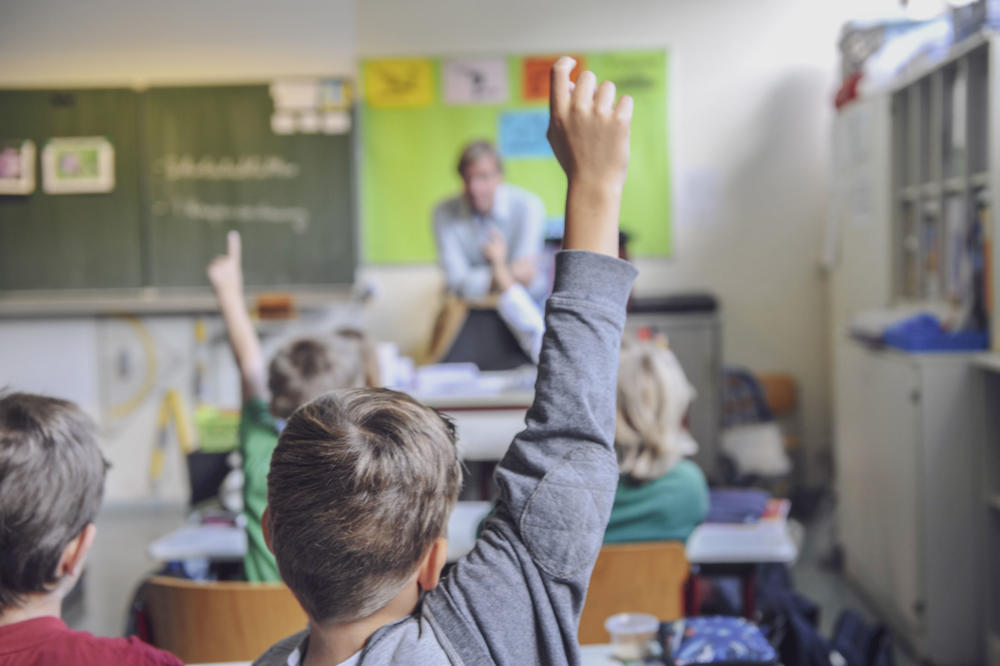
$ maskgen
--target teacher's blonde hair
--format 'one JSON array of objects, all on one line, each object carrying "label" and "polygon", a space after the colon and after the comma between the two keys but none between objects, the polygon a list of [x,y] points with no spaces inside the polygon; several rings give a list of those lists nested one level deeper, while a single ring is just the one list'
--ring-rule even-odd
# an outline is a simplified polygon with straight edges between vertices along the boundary
[{"label": "teacher's blonde hair", "polygon": [[670,471],[683,457],[694,453],[698,447],[684,428],[683,419],[696,393],[676,357],[667,345],[666,339],[661,336],[652,341],[635,341],[627,337],[623,339],[618,378],[615,448],[621,474],[639,482],[656,479]]}]

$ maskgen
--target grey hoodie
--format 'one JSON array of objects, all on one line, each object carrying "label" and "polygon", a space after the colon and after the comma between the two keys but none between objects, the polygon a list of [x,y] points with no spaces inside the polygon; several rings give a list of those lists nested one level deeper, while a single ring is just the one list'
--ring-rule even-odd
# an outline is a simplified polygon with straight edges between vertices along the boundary
[{"label": "grey hoodie", "polygon": [[[618,358],[628,295],[637,271],[628,262],[576,250],[557,254],[555,285],[546,307],[546,328],[540,357],[534,402],[526,417],[526,429],[516,436],[495,474],[501,496],[474,549],[459,561],[436,589],[424,595],[414,614],[377,630],[347,664],[579,664],[577,630],[589,579],[603,539],[618,480],[618,467],[613,449]],[[259,666],[298,666],[308,647],[308,630],[282,640],[253,663]]]}]

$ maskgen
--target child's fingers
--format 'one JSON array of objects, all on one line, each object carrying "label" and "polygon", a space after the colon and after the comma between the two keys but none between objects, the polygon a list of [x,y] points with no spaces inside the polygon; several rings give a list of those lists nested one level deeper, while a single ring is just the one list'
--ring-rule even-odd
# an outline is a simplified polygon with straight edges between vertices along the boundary
[{"label": "child's fingers", "polygon": [[572,90],[574,86],[570,79],[570,74],[576,65],[576,61],[568,56],[561,56],[553,66],[550,73],[550,109],[553,114],[561,113],[568,107]]},{"label": "child's fingers", "polygon": [[629,95],[623,95],[618,102],[614,112],[616,117],[623,122],[630,123],[633,117],[634,103],[633,98]]},{"label": "child's fingers", "polygon": [[239,231],[232,230],[227,233],[227,254],[232,258],[239,260],[241,256],[241,237]]},{"label": "child's fingers", "polygon": [[595,108],[598,112],[609,115],[613,112],[614,102],[615,104],[616,87],[614,83],[610,81],[604,81],[599,85],[595,98]]},{"label": "child's fingers", "polygon": [[596,77],[593,72],[588,70],[581,73],[576,82],[575,88],[572,94],[572,105],[576,108],[583,110],[588,110],[593,107],[596,84]]}]

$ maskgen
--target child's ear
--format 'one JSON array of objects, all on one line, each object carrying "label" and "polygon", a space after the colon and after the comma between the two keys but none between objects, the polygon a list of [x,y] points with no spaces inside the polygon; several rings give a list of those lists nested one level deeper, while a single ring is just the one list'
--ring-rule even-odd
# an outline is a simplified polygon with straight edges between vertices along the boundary
[{"label": "child's ear", "polygon": [[417,581],[421,590],[426,592],[434,589],[440,581],[441,573],[447,559],[447,539],[443,537],[438,537],[431,545],[421,565],[418,575]]},{"label": "child's ear", "polygon": [[273,548],[271,542],[271,538],[269,526],[270,518],[269,507],[264,509],[261,519],[261,527],[264,539],[269,551],[273,552]]},{"label": "child's ear", "polygon": [[88,553],[95,539],[97,528],[93,523],[88,523],[75,538],[70,541],[65,548],[59,561],[57,574],[60,579],[65,576],[78,577],[82,571]]}]

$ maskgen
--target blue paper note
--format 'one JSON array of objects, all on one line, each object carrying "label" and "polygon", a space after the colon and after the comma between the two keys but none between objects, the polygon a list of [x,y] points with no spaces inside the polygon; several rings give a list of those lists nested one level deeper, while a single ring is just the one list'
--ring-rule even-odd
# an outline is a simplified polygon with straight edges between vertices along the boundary
[{"label": "blue paper note", "polygon": [[500,117],[499,137],[500,151],[504,158],[553,158],[554,156],[546,137],[549,119],[549,111],[542,109],[533,110],[511,111],[502,113]]}]

